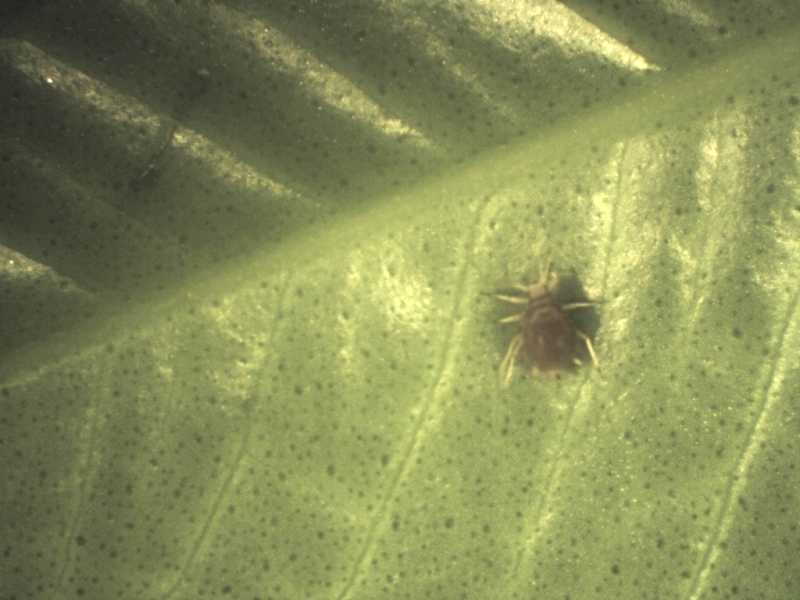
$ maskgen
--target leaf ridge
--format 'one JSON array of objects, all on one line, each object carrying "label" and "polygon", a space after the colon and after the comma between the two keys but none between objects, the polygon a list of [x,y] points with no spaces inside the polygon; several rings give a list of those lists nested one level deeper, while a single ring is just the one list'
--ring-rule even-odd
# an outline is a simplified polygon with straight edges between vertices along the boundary
[{"label": "leaf ridge", "polygon": [[766,383],[763,387],[764,395],[758,415],[747,436],[748,442],[744,447],[723,496],[723,509],[719,511],[719,515],[701,558],[697,566],[686,596],[687,600],[698,600],[704,590],[710,574],[720,553],[722,543],[733,522],[735,506],[747,482],[747,475],[757,452],[765,438],[768,417],[777,401],[783,378],[781,365],[786,362],[785,353],[790,330],[795,326],[800,305],[800,287],[797,287],[789,304],[783,326],[778,337],[777,351],[769,372]]},{"label": "leaf ridge", "polygon": [[[187,555],[172,584],[162,596],[163,600],[167,600],[175,594],[184,580],[186,574],[194,563],[210,532],[224,500],[228,495],[235,476],[239,470],[249,447],[250,438],[253,428],[253,424],[256,420],[252,414],[245,414],[244,430],[239,448],[229,468],[228,472],[213,501],[208,514],[199,533],[190,548]],[[276,315],[281,312],[289,287],[287,282],[281,292]],[[273,326],[270,330],[269,342],[266,346],[271,348],[275,346],[274,342],[277,327]],[[250,412],[254,408],[250,407],[246,412]],[[253,387],[258,388],[258,381]],[[266,356],[262,362],[266,363]],[[262,373],[266,370],[261,368]]]},{"label": "leaf ridge", "polygon": [[[522,561],[537,534],[541,530],[548,519],[545,510],[550,504],[552,496],[560,479],[560,475],[563,470],[563,460],[564,454],[563,450],[559,450],[552,461],[544,480],[544,494],[538,495],[540,501],[536,503],[534,511],[536,525],[532,533],[527,534],[522,546],[517,553],[510,573],[513,579],[517,578]],[[573,427],[577,406],[581,400],[582,392],[590,377],[586,374],[574,395],[575,399],[571,402],[565,425],[560,433],[556,447],[563,448],[565,441]]]},{"label": "leaf ridge", "polygon": [[234,459],[230,466],[229,471],[214,500],[200,532],[190,548],[187,556],[172,585],[162,597],[166,600],[173,596],[184,580],[184,576],[194,562],[210,531],[224,499],[227,495],[234,477],[237,472],[248,447],[253,419],[245,418],[245,428],[240,446]]},{"label": "leaf ridge", "polygon": [[[534,512],[536,525],[533,531],[525,534],[526,538],[516,554],[511,571],[511,579],[517,579],[523,560],[533,542],[533,538],[541,531],[547,520],[546,508],[550,505],[551,499],[563,470],[563,460],[564,453],[562,449],[573,427],[578,405],[583,397],[590,375],[586,373],[577,389],[569,409],[565,424],[559,436],[558,441],[555,447],[559,449],[544,478],[544,494],[537,495],[540,501],[535,504]],[[618,162],[617,185],[617,193],[611,209],[611,217],[607,233],[604,263],[601,274],[601,297],[604,297],[608,281],[612,254],[617,235],[617,230],[620,199],[622,195],[621,191],[622,171],[625,161],[628,145],[623,143],[621,155]]]},{"label": "leaf ridge", "polygon": [[448,367],[452,362],[456,344],[453,343],[458,317],[463,311],[467,296],[464,292],[466,285],[469,268],[471,263],[468,259],[470,247],[474,251],[477,234],[490,203],[486,203],[476,211],[476,217],[467,235],[462,254],[464,259],[459,270],[452,313],[447,333],[442,344],[442,352],[438,361],[439,367],[428,392],[398,466],[388,483],[386,492],[381,499],[369,524],[363,545],[341,590],[335,600],[345,600],[350,597],[376,543],[380,523],[384,521],[389,504],[395,496],[400,483],[408,472],[415,452],[420,445],[428,416],[437,402],[440,390],[450,382],[447,375]]},{"label": "leaf ridge", "polygon": [[97,407],[94,406],[87,427],[87,437],[86,458],[82,467],[85,471],[85,476],[81,478],[75,512],[64,529],[64,553],[61,560],[62,564],[55,582],[56,590],[60,592],[64,585],[64,579],[74,556],[73,546],[71,542],[75,537],[85,512],[85,506],[87,501],[89,482],[92,472],[92,457],[95,453],[96,439],[99,418]]},{"label": "leaf ridge", "polygon": [[610,223],[608,228],[605,252],[605,259],[601,276],[601,282],[600,289],[604,295],[610,275],[611,256],[613,252],[613,248],[618,236],[617,230],[619,219],[619,208],[620,200],[623,196],[622,190],[623,170],[628,150],[628,144],[623,142],[621,150],[621,155],[617,164],[616,191],[616,197],[611,207],[611,214]]}]

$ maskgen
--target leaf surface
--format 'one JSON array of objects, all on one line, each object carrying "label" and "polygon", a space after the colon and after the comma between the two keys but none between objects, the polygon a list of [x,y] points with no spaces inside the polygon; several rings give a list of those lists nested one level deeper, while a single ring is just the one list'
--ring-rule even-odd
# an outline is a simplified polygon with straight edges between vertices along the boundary
[{"label": "leaf surface", "polygon": [[[11,350],[0,369],[2,495],[0,596],[14,598],[548,598],[791,598],[800,594],[798,471],[800,197],[800,79],[797,7],[777,0],[735,10],[700,1],[618,9],[584,2],[333,5],[299,2],[291,9],[241,1],[186,7],[122,2],[96,17],[109,36],[83,22],[84,42],[69,41],[58,6],[24,13],[3,31],[3,79],[15,90],[4,126],[6,209],[4,248],[9,304],[3,324]],[[535,279],[546,261],[599,305],[575,320],[592,334],[601,364],[554,376],[529,375],[524,360],[507,388],[497,370],[516,325],[497,322],[515,311],[492,294]],[[144,38],[110,69],[81,48],[107,48],[146,23]],[[51,116],[56,109],[64,122],[106,145],[85,144],[19,115]],[[91,19],[89,7],[77,1],[72,9]]]}]

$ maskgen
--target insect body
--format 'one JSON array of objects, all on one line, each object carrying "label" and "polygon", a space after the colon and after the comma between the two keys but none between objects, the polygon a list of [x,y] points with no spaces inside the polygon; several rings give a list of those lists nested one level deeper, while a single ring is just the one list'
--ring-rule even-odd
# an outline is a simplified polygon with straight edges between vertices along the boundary
[{"label": "insect body", "polygon": [[578,358],[581,342],[585,345],[594,364],[597,364],[597,359],[589,336],[575,327],[567,315],[569,311],[593,306],[593,302],[576,302],[565,304],[559,304],[554,297],[549,282],[551,278],[549,263],[539,281],[528,286],[518,285],[513,287],[525,294],[521,295],[497,295],[498,299],[515,304],[527,304],[526,308],[523,312],[501,319],[501,323],[519,322],[520,330],[512,339],[500,367],[502,381],[505,386],[512,377],[514,364],[522,352],[535,370],[548,371],[568,369],[581,362]]}]

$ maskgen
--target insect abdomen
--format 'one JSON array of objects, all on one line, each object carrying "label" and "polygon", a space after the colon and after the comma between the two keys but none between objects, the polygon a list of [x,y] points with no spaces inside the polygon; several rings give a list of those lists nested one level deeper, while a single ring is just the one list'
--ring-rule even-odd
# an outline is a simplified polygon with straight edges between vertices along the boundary
[{"label": "insect abdomen", "polygon": [[577,339],[574,326],[557,304],[552,302],[547,304],[539,303],[531,305],[525,315],[522,328],[523,338],[523,348],[532,365],[542,371],[571,368],[576,354]]}]

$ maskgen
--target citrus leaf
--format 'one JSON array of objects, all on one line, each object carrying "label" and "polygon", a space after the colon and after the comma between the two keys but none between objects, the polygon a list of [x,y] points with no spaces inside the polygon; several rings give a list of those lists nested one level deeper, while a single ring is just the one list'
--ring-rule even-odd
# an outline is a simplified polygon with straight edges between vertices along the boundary
[{"label": "citrus leaf", "polygon": [[[659,2],[637,7],[577,2],[349,3],[272,6],[233,0],[225,3],[75,3],[12,6],[2,31],[3,141],[4,362],[0,368],[0,459],[3,465],[0,596],[11,598],[570,598],[792,598],[800,593],[797,456],[800,223],[800,63],[797,59],[798,9],[790,3]],[[555,375],[535,372],[521,359],[509,386],[502,385],[499,366],[518,324],[497,322],[516,310],[493,295],[536,279],[548,263],[572,289],[598,303],[573,317],[593,338],[599,362]]]}]

